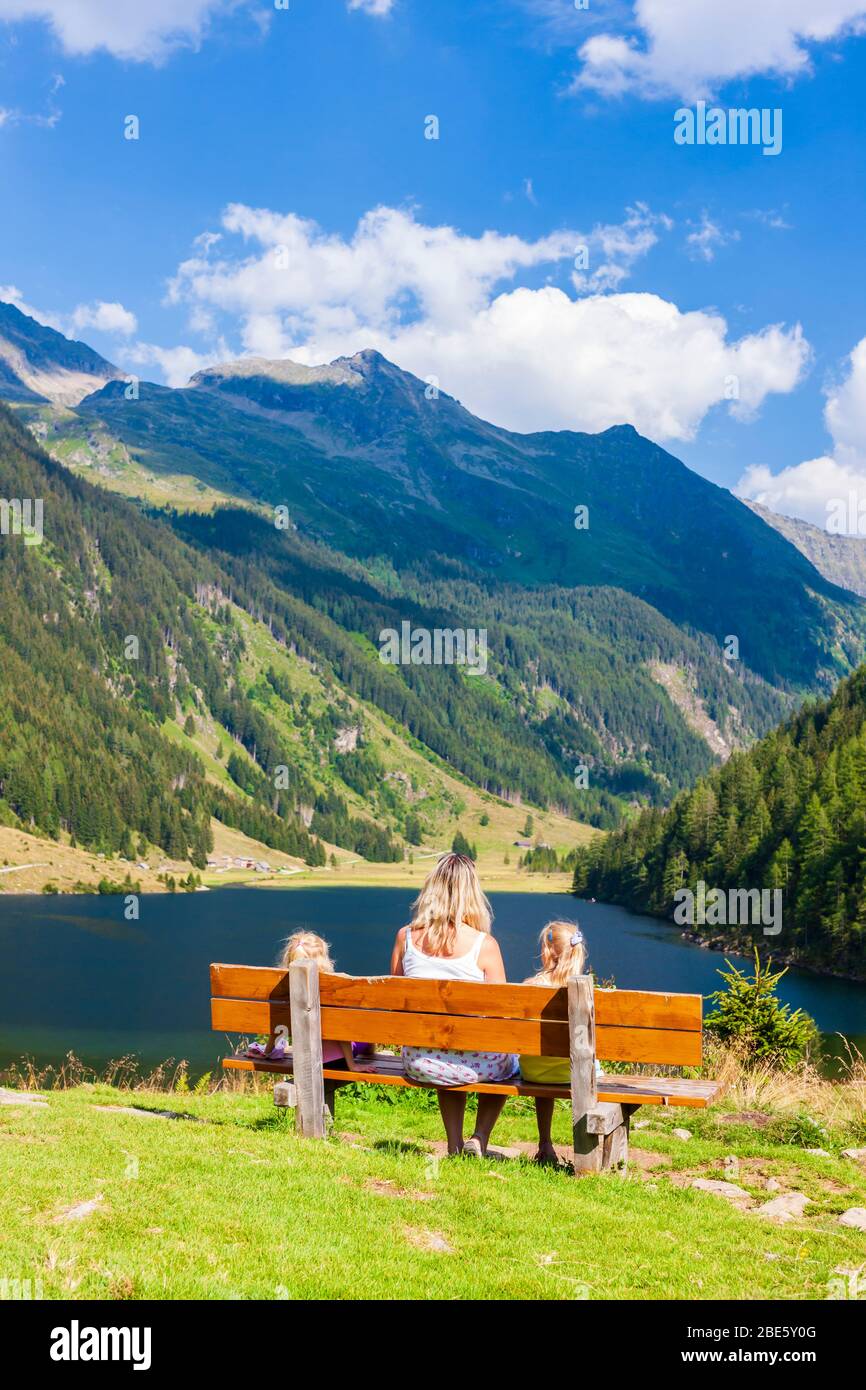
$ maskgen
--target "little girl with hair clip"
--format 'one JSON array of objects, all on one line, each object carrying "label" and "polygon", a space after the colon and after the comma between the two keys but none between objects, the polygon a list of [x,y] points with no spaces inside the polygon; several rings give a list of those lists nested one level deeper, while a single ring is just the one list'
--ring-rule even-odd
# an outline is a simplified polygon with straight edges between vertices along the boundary
[{"label": "little girl with hair clip", "polygon": [[[587,959],[587,948],[584,936],[576,923],[560,920],[548,922],[540,934],[541,970],[523,983],[529,985],[560,987],[566,986],[572,975],[584,973]],[[530,1083],[566,1086],[570,1084],[570,1058],[520,1056],[520,1069],[522,1080]],[[539,1138],[535,1162],[549,1164],[558,1162],[551,1136],[554,1100],[547,1097],[534,1097]],[[596,1059],[596,1074],[600,1075],[600,1066]]]}]

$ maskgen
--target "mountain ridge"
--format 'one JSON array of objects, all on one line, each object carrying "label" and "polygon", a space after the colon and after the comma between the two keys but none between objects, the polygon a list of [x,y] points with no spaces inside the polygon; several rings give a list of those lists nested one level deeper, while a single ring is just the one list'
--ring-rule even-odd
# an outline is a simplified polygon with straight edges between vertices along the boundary
[{"label": "mountain ridge", "polygon": [[[797,548],[726,490],[701,477],[626,423],[594,435],[566,430],[517,435],[475,417],[456,401],[369,350],[319,368],[255,360],[205,369],[184,389],[141,384],[139,401],[129,402],[117,383],[110,383],[80,404],[83,419],[98,419],[133,452],[145,452],[152,465],[195,474],[208,484],[266,506],[286,505],[297,523],[333,547],[366,562],[383,555],[398,569],[415,565],[418,533],[424,533],[427,548],[468,573],[522,584],[615,585],[643,599],[676,623],[707,634],[721,646],[729,635],[738,636],[742,663],[781,688],[829,689],[866,651],[863,601],[827,580]],[[575,508],[588,507],[588,527],[575,529]],[[792,627],[803,635],[792,644]]]},{"label": "mountain ridge", "polygon": [[119,369],[83,342],[69,339],[57,330],[42,324],[10,303],[0,302],[0,399],[33,402],[51,401],[60,405],[77,405],[87,395],[102,388],[108,381],[122,377]]}]

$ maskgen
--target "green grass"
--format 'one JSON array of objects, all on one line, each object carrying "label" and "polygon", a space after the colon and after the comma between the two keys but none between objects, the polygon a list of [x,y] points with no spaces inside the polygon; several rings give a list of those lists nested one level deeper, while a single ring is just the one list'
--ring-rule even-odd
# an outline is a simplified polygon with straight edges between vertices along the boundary
[{"label": "green grass", "polygon": [[[597,1299],[824,1298],[836,1266],[857,1267],[866,1257],[865,1237],[835,1224],[836,1212],[866,1202],[866,1172],[842,1158],[818,1159],[737,1125],[738,1144],[711,1116],[639,1112],[652,1126],[633,1135],[636,1147],[673,1158],[668,1168],[581,1178],[537,1168],[525,1161],[440,1160],[428,1146],[442,1134],[428,1096],[408,1092],[397,1102],[367,1091],[338,1098],[336,1137],[324,1142],[299,1140],[267,1094],[163,1094],[84,1086],[46,1093],[47,1107],[0,1108],[0,1278],[39,1281],[45,1298],[308,1299]],[[744,1164],[737,1181],[758,1194],[764,1174],[773,1174],[815,1199],[806,1219],[777,1226],[676,1181],[681,1172],[726,1177],[719,1165],[736,1151]],[[495,1136],[500,1145],[533,1138],[534,1122],[527,1107],[507,1109]],[[95,1106],[129,1105],[182,1112],[197,1119],[165,1120],[105,1112]],[[59,1219],[67,1208],[101,1196],[99,1206],[79,1220]],[[676,1123],[687,1124],[696,1137],[685,1144],[670,1134]],[[564,1106],[557,1118],[559,1140],[566,1141],[569,1118]]]}]

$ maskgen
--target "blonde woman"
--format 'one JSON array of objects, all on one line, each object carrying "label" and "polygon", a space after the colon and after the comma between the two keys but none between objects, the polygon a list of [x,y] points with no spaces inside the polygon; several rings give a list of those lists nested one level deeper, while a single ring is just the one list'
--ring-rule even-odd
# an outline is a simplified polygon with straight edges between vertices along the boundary
[{"label": "blonde woman", "polygon": [[[576,923],[555,919],[544,927],[540,935],[541,970],[523,983],[530,985],[553,987],[567,986],[570,976],[584,973],[587,960],[587,948],[584,936]],[[524,1081],[538,1084],[568,1086],[570,1082],[570,1062],[568,1058],[520,1056],[520,1074]],[[535,1103],[539,1140],[536,1162],[544,1164],[556,1164],[558,1160],[553,1144],[551,1134],[554,1100],[546,1097],[535,1097]],[[601,1071],[596,1060],[597,1075]]]},{"label": "blonde woman", "polygon": [[[505,972],[500,950],[491,933],[492,912],[480,884],[474,862],[466,855],[451,853],[443,855],[428,876],[414,905],[412,922],[397,933],[391,960],[391,975],[416,978],[505,983]],[[402,1048],[404,1072],[410,1079],[435,1085],[450,1153],[484,1157],[492,1130],[505,1102],[505,1096],[479,1094],[474,1134],[464,1144],[463,1135],[466,1093],[450,1091],[448,1087],[503,1081],[515,1073],[518,1059],[512,1054],[450,1051],[420,1047]]]}]

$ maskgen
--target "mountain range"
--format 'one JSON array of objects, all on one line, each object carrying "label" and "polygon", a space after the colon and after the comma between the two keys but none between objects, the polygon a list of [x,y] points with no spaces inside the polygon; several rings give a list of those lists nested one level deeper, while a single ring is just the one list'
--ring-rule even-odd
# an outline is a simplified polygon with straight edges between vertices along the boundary
[{"label": "mountain range", "polygon": [[[114,849],[123,836],[205,852],[208,817],[256,820],[258,831],[316,858],[323,842],[386,858],[442,826],[445,769],[477,792],[611,827],[630,803],[663,804],[736,749],[767,732],[803,695],[829,691],[866,651],[866,603],[829,580],[776,527],[624,424],[596,435],[564,431],[519,435],[479,420],[445,392],[368,350],[319,368],[252,358],[200,371],[184,389],[136,382],[97,354],[6,305],[0,307],[0,397],[9,403],[0,438],[0,491],[5,497],[45,496],[45,542],[16,548],[0,622],[2,651],[40,663],[49,707],[67,697],[73,669],[88,683],[81,707],[119,710],[116,735],[81,724],[81,751],[94,738],[110,760],[110,784],[121,786],[130,740],[150,749],[149,795],[132,813],[121,797],[81,831],[56,787],[39,804],[9,794],[8,765],[0,768],[0,792],[9,816]],[[424,629],[484,628],[490,654],[487,675],[472,678],[460,667],[382,666],[379,634],[406,621]],[[20,722],[19,763],[34,753],[20,696],[7,686],[2,706]],[[397,778],[388,739],[420,759],[414,788]],[[181,793],[173,832],[151,811],[161,786]],[[148,635],[146,661],[124,667],[117,644],[140,630]],[[43,726],[44,756],[64,763],[63,741]],[[282,796],[274,794],[275,768],[292,769]],[[131,582],[135,564],[150,575],[150,591]]]}]

